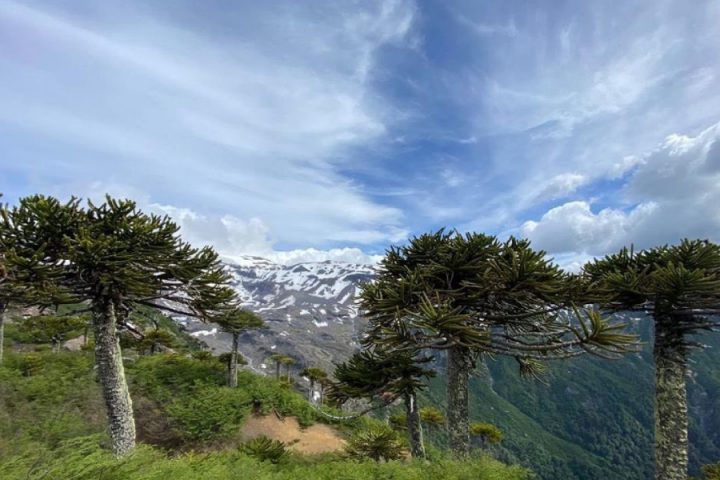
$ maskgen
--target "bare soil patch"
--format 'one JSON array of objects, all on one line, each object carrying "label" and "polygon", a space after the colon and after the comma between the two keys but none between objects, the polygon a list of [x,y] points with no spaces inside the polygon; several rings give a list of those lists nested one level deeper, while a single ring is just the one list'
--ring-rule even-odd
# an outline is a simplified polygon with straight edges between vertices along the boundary
[{"label": "bare soil patch", "polygon": [[289,445],[289,449],[304,454],[318,454],[336,452],[342,450],[346,442],[334,428],[324,424],[315,424],[302,429],[295,417],[287,417],[281,419],[274,415],[265,416],[250,416],[241,429],[241,440],[246,441],[264,435],[269,438],[281,441]]}]

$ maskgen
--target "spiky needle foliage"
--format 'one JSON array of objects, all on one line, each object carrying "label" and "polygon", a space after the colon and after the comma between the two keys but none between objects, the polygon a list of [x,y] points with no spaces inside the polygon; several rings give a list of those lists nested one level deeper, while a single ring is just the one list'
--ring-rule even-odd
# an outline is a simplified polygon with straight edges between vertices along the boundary
[{"label": "spiky needle foliage", "polygon": [[642,311],[653,317],[655,328],[654,354],[656,371],[656,479],[661,480],[677,480],[687,478],[688,458],[688,420],[686,382],[688,355],[692,349],[703,347],[691,336],[698,332],[716,330],[720,324],[713,315],[720,313],[720,245],[704,240],[685,240],[676,245],[659,247],[638,252],[627,248],[585,265],[583,274],[594,287],[591,299],[609,309]]},{"label": "spiky needle foliage", "polygon": [[261,318],[253,312],[235,306],[212,320],[219,325],[223,331],[231,334],[232,338],[232,345],[230,354],[228,374],[228,385],[231,387],[237,387],[237,383],[239,348],[239,338],[241,334],[249,330],[264,328],[265,324]]},{"label": "spiky needle foliage", "polygon": [[97,205],[89,201],[84,208],[76,198],[64,203],[53,198],[38,195],[21,199],[17,207],[2,207],[0,218],[0,243],[6,264],[13,273],[12,298],[18,302],[44,306],[62,303],[86,303],[92,312],[96,344],[96,361],[108,412],[109,428],[114,454],[123,455],[131,451],[135,444],[135,430],[131,402],[126,383],[117,333],[117,324],[122,324],[130,311],[140,305],[205,319],[218,315],[234,298],[234,291],[226,285],[228,279],[215,252],[210,247],[194,248],[178,236],[179,227],[166,216],[149,215],[140,211],[134,202],[107,197],[104,203]]},{"label": "spiky needle foliage", "polygon": [[585,286],[580,278],[566,274],[548,259],[543,251],[534,250],[528,241],[513,238],[501,243],[495,237],[476,233],[463,234],[440,231],[412,238],[406,246],[390,248],[381,264],[377,280],[362,287],[359,304],[369,321],[369,333],[364,343],[392,350],[436,349],[448,351],[448,430],[450,447],[459,455],[469,452],[469,438],[467,385],[469,373],[481,354],[506,355],[517,358],[526,373],[538,372],[538,361],[576,356],[587,352],[613,357],[632,349],[636,338],[621,333],[622,325],[611,325],[597,314],[569,315],[564,313],[584,291]]}]

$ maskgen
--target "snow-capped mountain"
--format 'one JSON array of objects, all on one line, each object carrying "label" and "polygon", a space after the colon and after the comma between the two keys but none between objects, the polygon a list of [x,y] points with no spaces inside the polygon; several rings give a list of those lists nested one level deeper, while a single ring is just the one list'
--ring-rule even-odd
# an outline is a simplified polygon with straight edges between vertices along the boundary
[{"label": "snow-capped mountain", "polygon": [[[373,266],[332,261],[300,263],[292,265],[281,265],[259,257],[245,256],[226,262],[226,267],[232,278],[232,283],[244,307],[258,314],[266,321],[268,328],[261,332],[246,333],[241,340],[241,352],[249,361],[251,367],[257,370],[272,370],[272,365],[267,364],[267,358],[274,353],[282,353],[290,355],[297,359],[299,365],[315,365],[330,369],[333,362],[346,357],[357,347],[357,341],[365,324],[358,316],[355,297],[359,284],[372,280],[374,273]],[[205,342],[218,353],[229,350],[230,338],[215,326],[184,319],[179,319],[195,337]]]}]

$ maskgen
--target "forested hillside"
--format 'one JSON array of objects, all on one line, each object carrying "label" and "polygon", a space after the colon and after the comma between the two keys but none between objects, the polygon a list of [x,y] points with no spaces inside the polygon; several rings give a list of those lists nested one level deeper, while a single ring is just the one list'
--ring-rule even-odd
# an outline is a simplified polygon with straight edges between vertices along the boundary
[{"label": "forested hillside", "polygon": [[[518,377],[516,361],[505,359],[490,359],[472,377],[470,405],[472,418],[501,426],[505,436],[503,442],[494,448],[499,458],[533,466],[534,471],[544,480],[560,479],[647,480],[653,477],[653,419],[652,415],[653,375],[650,321],[635,322],[644,344],[644,351],[617,361],[609,361],[588,357],[570,361],[551,362],[549,372],[540,380],[523,380]],[[720,459],[720,377],[717,366],[720,362],[720,337],[708,334],[700,340],[712,347],[692,354],[691,378],[688,384],[691,408],[690,441],[691,474],[699,476],[699,467]],[[430,391],[425,395],[425,402],[444,404],[446,382],[442,376],[433,380]],[[443,445],[443,435],[436,435],[435,441]]]}]

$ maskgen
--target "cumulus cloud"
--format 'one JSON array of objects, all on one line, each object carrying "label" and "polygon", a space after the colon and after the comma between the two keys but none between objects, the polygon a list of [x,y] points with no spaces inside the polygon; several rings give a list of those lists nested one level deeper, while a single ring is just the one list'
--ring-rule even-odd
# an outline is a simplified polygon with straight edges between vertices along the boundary
[{"label": "cumulus cloud", "polygon": [[536,245],[551,252],[567,255],[601,255],[630,244],[642,249],[664,243],[673,243],[684,237],[720,239],[720,174],[720,124],[715,124],[695,136],[670,135],[662,145],[642,158],[622,189],[628,208],[605,208],[594,211],[588,201],[572,201],[550,209],[538,221],[527,221],[521,227],[521,233],[534,241]]}]

